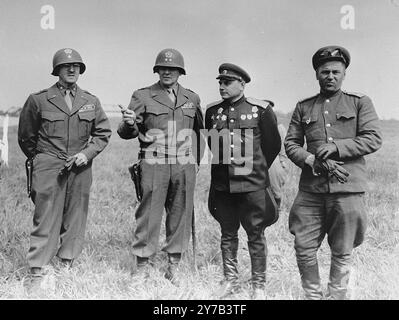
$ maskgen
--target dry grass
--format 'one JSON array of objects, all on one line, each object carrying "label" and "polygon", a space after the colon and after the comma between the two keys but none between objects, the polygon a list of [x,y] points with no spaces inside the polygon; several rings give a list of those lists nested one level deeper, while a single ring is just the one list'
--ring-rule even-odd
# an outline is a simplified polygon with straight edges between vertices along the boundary
[{"label": "dry grass", "polygon": [[[179,282],[175,285],[164,279],[163,274],[166,267],[166,255],[160,251],[154,258],[155,263],[148,280],[130,274],[135,264],[130,248],[135,224],[134,213],[137,204],[135,200],[134,189],[127,171],[127,165],[137,157],[137,142],[120,140],[115,131],[108,147],[94,162],[94,179],[92,189],[85,248],[72,269],[61,268],[55,258],[48,268],[48,275],[40,290],[30,294],[24,289],[23,281],[27,273],[25,256],[28,248],[33,205],[27,198],[25,191],[24,158],[16,143],[16,127],[12,127],[9,134],[11,163],[9,168],[0,167],[0,299],[174,299],[178,300],[205,299],[215,299],[215,293],[222,278],[221,259],[219,246],[220,236],[219,227],[207,211],[207,195],[209,187],[209,166],[202,167],[198,175],[195,202],[197,230],[197,270],[192,264],[192,250],[187,253],[181,266]],[[355,251],[355,260],[350,287],[353,299],[399,299],[399,194],[398,173],[399,127],[397,121],[383,121],[382,126],[384,137],[384,145],[380,151],[367,157],[369,170],[370,190],[366,197],[369,225],[365,243]],[[278,222],[266,230],[269,252],[267,278],[267,299],[301,299],[302,295],[293,246],[293,238],[288,229],[288,212],[296,194],[299,170],[295,166],[290,167],[291,179],[285,187],[281,216]],[[250,264],[244,231],[240,229],[239,269],[244,290],[231,298],[241,300],[249,299],[249,287],[246,282],[250,276]],[[327,281],[330,256],[328,246],[324,242],[319,253],[322,279],[325,287]],[[113,128],[116,128],[117,119],[112,119]]]}]

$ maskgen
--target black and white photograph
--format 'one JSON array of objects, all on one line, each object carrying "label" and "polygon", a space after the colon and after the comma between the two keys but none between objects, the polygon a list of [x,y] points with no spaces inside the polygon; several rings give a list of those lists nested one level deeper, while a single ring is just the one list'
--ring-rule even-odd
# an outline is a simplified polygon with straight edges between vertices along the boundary
[{"label": "black and white photograph", "polygon": [[117,300],[154,301],[148,316],[186,318],[193,316],[247,316],[254,299],[265,305],[271,300],[399,300],[399,0],[166,0],[68,0],[0,0],[0,238],[0,300]]}]

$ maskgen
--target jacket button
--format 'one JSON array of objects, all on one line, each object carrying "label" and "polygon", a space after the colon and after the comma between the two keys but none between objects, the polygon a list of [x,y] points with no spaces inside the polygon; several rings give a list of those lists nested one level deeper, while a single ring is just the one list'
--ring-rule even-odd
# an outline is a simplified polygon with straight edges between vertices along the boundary
[{"label": "jacket button", "polygon": [[330,137],[329,136],[328,141],[333,141],[333,139],[334,138]]},{"label": "jacket button", "polygon": [[326,127],[331,127],[331,124],[328,123],[327,125],[326,123]]}]

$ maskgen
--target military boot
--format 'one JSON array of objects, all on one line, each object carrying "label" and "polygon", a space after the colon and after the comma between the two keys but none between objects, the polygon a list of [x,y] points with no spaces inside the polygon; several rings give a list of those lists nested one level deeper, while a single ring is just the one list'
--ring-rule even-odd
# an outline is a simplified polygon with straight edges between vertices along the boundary
[{"label": "military boot", "polygon": [[148,257],[144,257],[136,256],[136,268],[134,272],[132,274],[135,276],[143,277],[144,278],[148,278],[149,276],[149,270],[150,266],[149,259]]},{"label": "military boot", "polygon": [[252,285],[251,298],[253,300],[265,300],[266,298],[265,290],[266,276],[266,257],[255,257],[251,256],[251,275],[252,273],[251,281]]},{"label": "military boot", "polygon": [[317,263],[311,266],[300,266],[298,265],[301,278],[302,286],[304,290],[305,294],[305,300],[320,300],[323,298],[323,294],[321,288],[319,270]]},{"label": "military boot", "polygon": [[178,270],[178,266],[180,262],[181,258],[181,253],[169,253],[168,256],[168,265],[167,269],[165,273],[165,278],[173,282],[176,281],[176,274]]},{"label": "military boot", "polygon": [[230,295],[238,292],[240,289],[238,278],[237,261],[237,250],[222,250],[223,270],[224,275],[224,279],[221,284],[221,286],[217,293],[218,298],[221,299],[225,298]]},{"label": "military boot", "polygon": [[330,270],[330,274],[327,293],[326,298],[330,300],[348,300],[347,294],[347,290],[349,282],[350,274],[350,270],[349,266],[340,266],[332,260]]}]

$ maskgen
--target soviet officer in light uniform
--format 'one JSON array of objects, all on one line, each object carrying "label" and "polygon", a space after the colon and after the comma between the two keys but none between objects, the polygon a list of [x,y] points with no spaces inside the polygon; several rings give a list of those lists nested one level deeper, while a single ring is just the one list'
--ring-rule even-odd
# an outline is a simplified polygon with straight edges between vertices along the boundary
[{"label": "soviet officer in light uniform", "polygon": [[229,63],[223,63],[219,68],[219,91],[223,100],[212,104],[208,105],[205,117],[205,126],[208,131],[208,144],[212,154],[211,181],[208,204],[210,212],[221,226],[221,247],[223,264],[224,280],[218,294],[221,299],[239,291],[240,287],[237,265],[238,237],[238,231],[241,224],[248,235],[248,247],[251,260],[251,280],[252,286],[251,295],[252,299],[265,299],[266,263],[266,240],[264,234],[265,228],[277,221],[277,207],[270,189],[268,169],[280,151],[281,141],[277,126],[277,121],[270,102],[245,97],[244,92],[245,86],[251,79],[248,73],[239,66]]},{"label": "soviet officer in light uniform", "polygon": [[118,129],[118,133],[122,139],[130,139],[138,137],[140,144],[140,151],[139,156],[142,175],[141,185],[143,193],[141,202],[136,212],[136,228],[134,233],[133,252],[137,259],[138,274],[147,273],[149,265],[149,258],[157,252],[159,237],[164,207],[166,210],[166,245],[161,249],[168,254],[168,267],[165,277],[173,282],[182,253],[187,250],[190,236],[193,208],[193,200],[196,177],[196,170],[201,156],[197,153],[200,143],[196,141],[200,138],[199,130],[203,128],[203,117],[200,105],[200,99],[198,95],[178,83],[179,76],[186,74],[182,53],[174,49],[164,49],[157,55],[153,71],[159,75],[159,81],[152,85],[138,90],[134,92],[127,110],[123,112],[123,119]]},{"label": "soviet officer in light uniform", "polygon": [[86,67],[79,53],[73,49],[67,48],[56,52],[53,59],[53,68],[52,75],[59,77],[58,82],[51,87],[29,96],[20,114],[18,132],[18,141],[22,150],[27,157],[33,160],[33,173],[31,198],[35,205],[29,251],[27,257],[31,274],[40,278],[43,274],[43,268],[56,254],[66,266],[72,266],[73,260],[77,258],[82,249],[88,210],[90,188],[92,180],[92,160],[107,146],[111,133],[109,122],[101,106],[99,99],[90,93],[79,88],[76,83],[80,74],[85,73]]},{"label": "soviet officer in light uniform", "polygon": [[[381,147],[382,140],[377,115],[372,102],[366,95],[342,91],[341,86],[350,62],[350,54],[345,48],[333,45],[321,48],[313,55],[312,62],[321,91],[314,96],[298,102],[292,116],[285,141],[286,153],[291,160],[302,169],[298,193],[290,211],[289,224],[290,231],[295,237],[295,246],[297,262],[306,299],[321,299],[323,295],[321,288],[317,257],[317,252],[326,234],[331,251],[331,263],[327,297],[331,299],[346,299],[353,249],[363,242],[366,226],[366,211],[363,201],[366,183],[366,170],[364,156],[374,152]],[[307,147],[303,148],[306,141]]]}]

